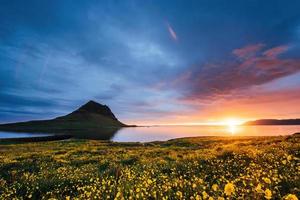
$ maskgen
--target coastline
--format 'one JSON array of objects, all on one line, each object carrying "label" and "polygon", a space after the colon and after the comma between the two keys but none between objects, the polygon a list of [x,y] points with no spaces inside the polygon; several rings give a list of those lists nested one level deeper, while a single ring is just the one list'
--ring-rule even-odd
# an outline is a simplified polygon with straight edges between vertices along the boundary
[{"label": "coastline", "polygon": [[6,138],[0,139],[0,144],[7,143],[22,143],[39,142],[44,142],[53,141],[64,140],[73,138],[73,136],[69,135],[54,135],[50,136],[45,136],[29,137],[11,138]]}]

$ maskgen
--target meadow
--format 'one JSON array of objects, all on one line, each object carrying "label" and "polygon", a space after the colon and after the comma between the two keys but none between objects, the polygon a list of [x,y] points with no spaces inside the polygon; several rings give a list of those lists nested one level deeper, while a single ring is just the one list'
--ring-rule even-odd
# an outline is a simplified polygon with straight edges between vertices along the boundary
[{"label": "meadow", "polygon": [[0,143],[0,199],[136,199],[206,199],[210,200],[235,199],[282,199],[295,200],[299,198],[300,194],[300,138],[298,134],[291,136],[263,137],[205,137],[176,139],[164,142],[136,143],[122,143],[94,140],[84,140],[74,139],[59,141],[28,143]]}]

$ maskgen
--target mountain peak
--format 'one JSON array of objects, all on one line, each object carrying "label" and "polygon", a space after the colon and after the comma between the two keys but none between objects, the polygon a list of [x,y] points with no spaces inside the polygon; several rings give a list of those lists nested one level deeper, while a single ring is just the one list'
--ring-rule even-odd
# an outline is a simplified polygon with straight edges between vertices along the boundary
[{"label": "mountain peak", "polygon": [[87,103],[82,106],[82,107],[85,106],[107,106],[105,105],[104,105],[95,101],[91,100],[90,99]]},{"label": "mountain peak", "polygon": [[113,114],[111,110],[107,105],[103,105],[99,103],[92,100],[90,100],[85,104],[83,105],[72,113],[73,114],[77,114],[90,113],[99,114],[109,118],[117,120],[117,119],[114,114]]}]

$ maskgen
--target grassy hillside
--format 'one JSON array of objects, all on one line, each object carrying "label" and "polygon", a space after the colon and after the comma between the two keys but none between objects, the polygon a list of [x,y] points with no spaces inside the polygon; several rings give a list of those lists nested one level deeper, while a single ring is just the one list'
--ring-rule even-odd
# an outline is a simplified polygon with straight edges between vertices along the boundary
[{"label": "grassy hillside", "polygon": [[62,199],[207,199],[295,199],[295,195],[299,197],[300,193],[300,167],[299,163],[300,149],[300,137],[296,136],[268,137],[205,137],[178,139],[165,142],[139,143],[119,143],[88,140],[78,140],[0,145],[0,199],[26,198],[33,199],[47,199],[51,198]]}]

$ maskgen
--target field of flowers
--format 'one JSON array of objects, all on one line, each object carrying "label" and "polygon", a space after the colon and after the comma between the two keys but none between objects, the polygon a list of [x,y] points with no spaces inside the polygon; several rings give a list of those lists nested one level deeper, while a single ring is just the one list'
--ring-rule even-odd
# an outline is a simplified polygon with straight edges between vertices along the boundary
[{"label": "field of flowers", "polygon": [[205,199],[209,200],[236,199],[281,199],[296,200],[300,195],[300,136],[295,136],[269,137],[206,137],[177,139],[165,142],[137,143],[121,143],[87,140],[73,140],[16,144],[0,144],[0,199]]}]

